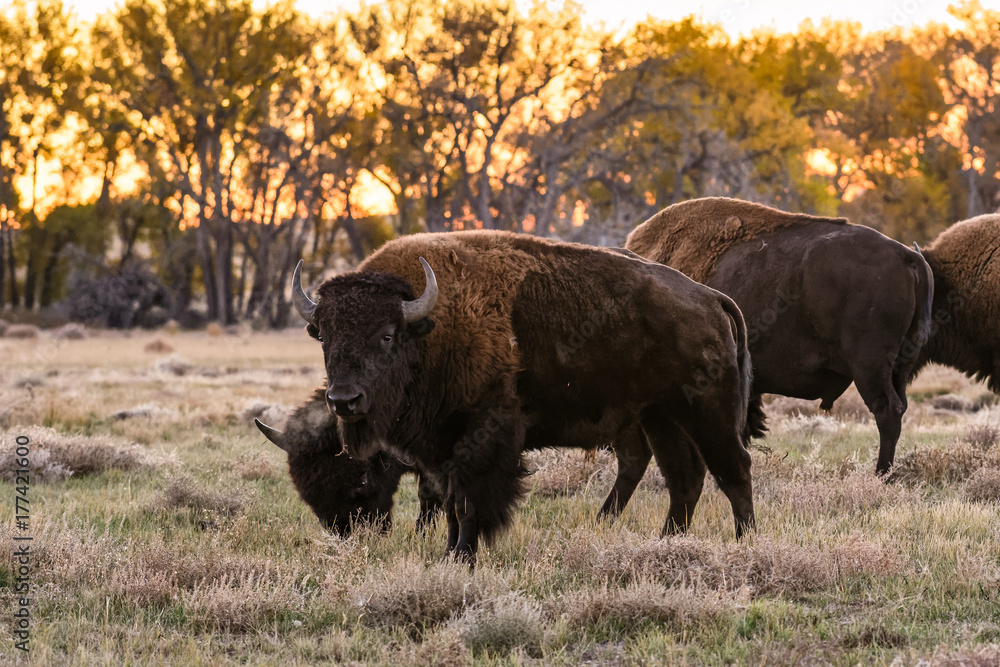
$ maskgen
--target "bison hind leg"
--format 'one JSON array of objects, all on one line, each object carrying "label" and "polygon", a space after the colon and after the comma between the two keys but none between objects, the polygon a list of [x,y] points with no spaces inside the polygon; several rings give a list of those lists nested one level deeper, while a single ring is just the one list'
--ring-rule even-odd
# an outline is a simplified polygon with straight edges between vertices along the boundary
[{"label": "bison hind leg", "polygon": [[663,415],[660,410],[647,409],[642,415],[642,424],[649,446],[664,477],[670,498],[670,505],[661,536],[686,532],[703,489],[706,466],[690,437],[677,423]]},{"label": "bison hind leg", "polygon": [[645,473],[652,455],[640,426],[636,423],[623,429],[615,439],[613,446],[617,461],[617,470],[615,482],[599,513],[599,519],[617,517],[627,504]]},{"label": "bison hind leg", "polygon": [[685,442],[683,454],[689,462],[684,469],[702,485],[706,466],[730,502],[734,516],[736,535],[738,539],[754,527],[754,513],[752,493],[751,458],[743,443],[739,416],[720,404],[712,410],[705,410],[706,406],[697,405],[678,407],[669,412],[664,410],[655,412],[649,407],[643,414],[643,424],[653,448],[653,434],[657,430],[663,431],[665,419],[661,414],[684,415],[676,420],[675,430],[683,434],[684,439],[674,436],[676,440]]}]

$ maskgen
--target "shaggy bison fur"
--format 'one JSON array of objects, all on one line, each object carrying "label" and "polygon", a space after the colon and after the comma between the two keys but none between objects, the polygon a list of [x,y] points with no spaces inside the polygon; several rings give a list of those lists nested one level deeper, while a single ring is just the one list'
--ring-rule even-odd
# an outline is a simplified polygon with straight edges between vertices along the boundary
[{"label": "shaggy bison fur", "polygon": [[311,335],[321,340],[328,379],[326,402],[338,418],[339,436],[350,456],[366,460],[385,450],[413,462],[422,473],[438,479],[445,493],[449,551],[473,563],[480,539],[488,540],[509,522],[513,508],[524,492],[522,450],[549,446],[586,448],[641,432],[668,482],[672,502],[664,531],[684,529],[699,498],[707,465],[732,504],[738,537],[753,524],[750,459],[743,442],[751,378],[743,317],[731,299],[666,267],[605,250],[506,233],[481,231],[408,236],[388,243],[362,263],[358,271],[328,280],[319,287],[317,304],[302,292],[297,273],[292,295]]}]

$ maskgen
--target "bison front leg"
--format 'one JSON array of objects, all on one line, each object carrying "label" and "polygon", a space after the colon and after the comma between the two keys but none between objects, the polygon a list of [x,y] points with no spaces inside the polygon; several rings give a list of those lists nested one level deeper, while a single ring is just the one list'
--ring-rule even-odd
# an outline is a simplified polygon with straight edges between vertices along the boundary
[{"label": "bison front leg", "polygon": [[416,527],[418,531],[426,529],[429,526],[433,525],[437,512],[442,508],[442,503],[441,492],[435,483],[425,475],[418,474],[418,483],[419,513],[416,523]]},{"label": "bison front leg", "polygon": [[[509,407],[478,411],[470,415],[463,437],[455,446],[448,476],[449,495],[449,547],[456,558],[474,565],[480,541],[489,541],[510,522],[515,505],[525,494],[523,479],[526,473],[521,456],[525,432],[523,420],[517,408]],[[457,528],[457,535],[452,543],[452,520]]]},{"label": "bison front leg", "polygon": [[639,425],[637,423],[624,429],[615,440],[614,449],[617,460],[617,475],[613,486],[599,513],[599,518],[617,517],[627,504],[645,473],[652,455]]}]

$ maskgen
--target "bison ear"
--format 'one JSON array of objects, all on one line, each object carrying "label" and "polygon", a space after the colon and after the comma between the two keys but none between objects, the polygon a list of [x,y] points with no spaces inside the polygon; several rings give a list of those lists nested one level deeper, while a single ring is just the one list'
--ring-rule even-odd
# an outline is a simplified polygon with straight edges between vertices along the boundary
[{"label": "bison ear", "polygon": [[306,331],[310,336],[316,340],[321,340],[318,328],[314,324],[310,323],[306,327]]},{"label": "bison ear", "polygon": [[407,332],[414,337],[417,338],[425,336],[431,333],[437,325],[430,317],[426,317],[411,323],[407,323]]}]

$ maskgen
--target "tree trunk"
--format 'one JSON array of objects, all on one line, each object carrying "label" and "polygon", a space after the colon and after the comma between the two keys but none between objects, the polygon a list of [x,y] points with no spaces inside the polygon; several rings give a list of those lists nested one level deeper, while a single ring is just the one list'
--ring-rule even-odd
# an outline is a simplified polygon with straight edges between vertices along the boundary
[{"label": "tree trunk", "polygon": [[51,305],[55,298],[55,271],[58,266],[59,254],[65,245],[60,241],[49,255],[45,266],[42,273],[42,277],[41,292],[39,302],[40,308],[45,308]]},{"label": "tree trunk", "polygon": [[36,228],[34,226],[28,230],[29,244],[29,251],[26,272],[26,278],[24,286],[24,308],[29,311],[34,309],[36,293],[36,276],[38,261],[38,255],[41,251],[41,240]]},{"label": "tree trunk", "polygon": [[6,257],[5,253],[6,241],[6,231],[1,224],[0,227],[0,309],[6,306],[6,275],[5,271],[6,267]]},{"label": "tree trunk", "polygon": [[216,288],[216,280],[214,279],[212,254],[209,242],[209,230],[207,229],[208,221],[202,216],[197,232],[197,246],[207,304],[207,316],[210,321],[218,320],[220,311],[218,306]]},{"label": "tree trunk", "polygon": [[8,226],[7,233],[7,241],[8,265],[10,284],[11,301],[10,299],[11,306],[15,308],[19,306],[20,302],[16,278],[16,265],[14,251],[14,230]]}]

